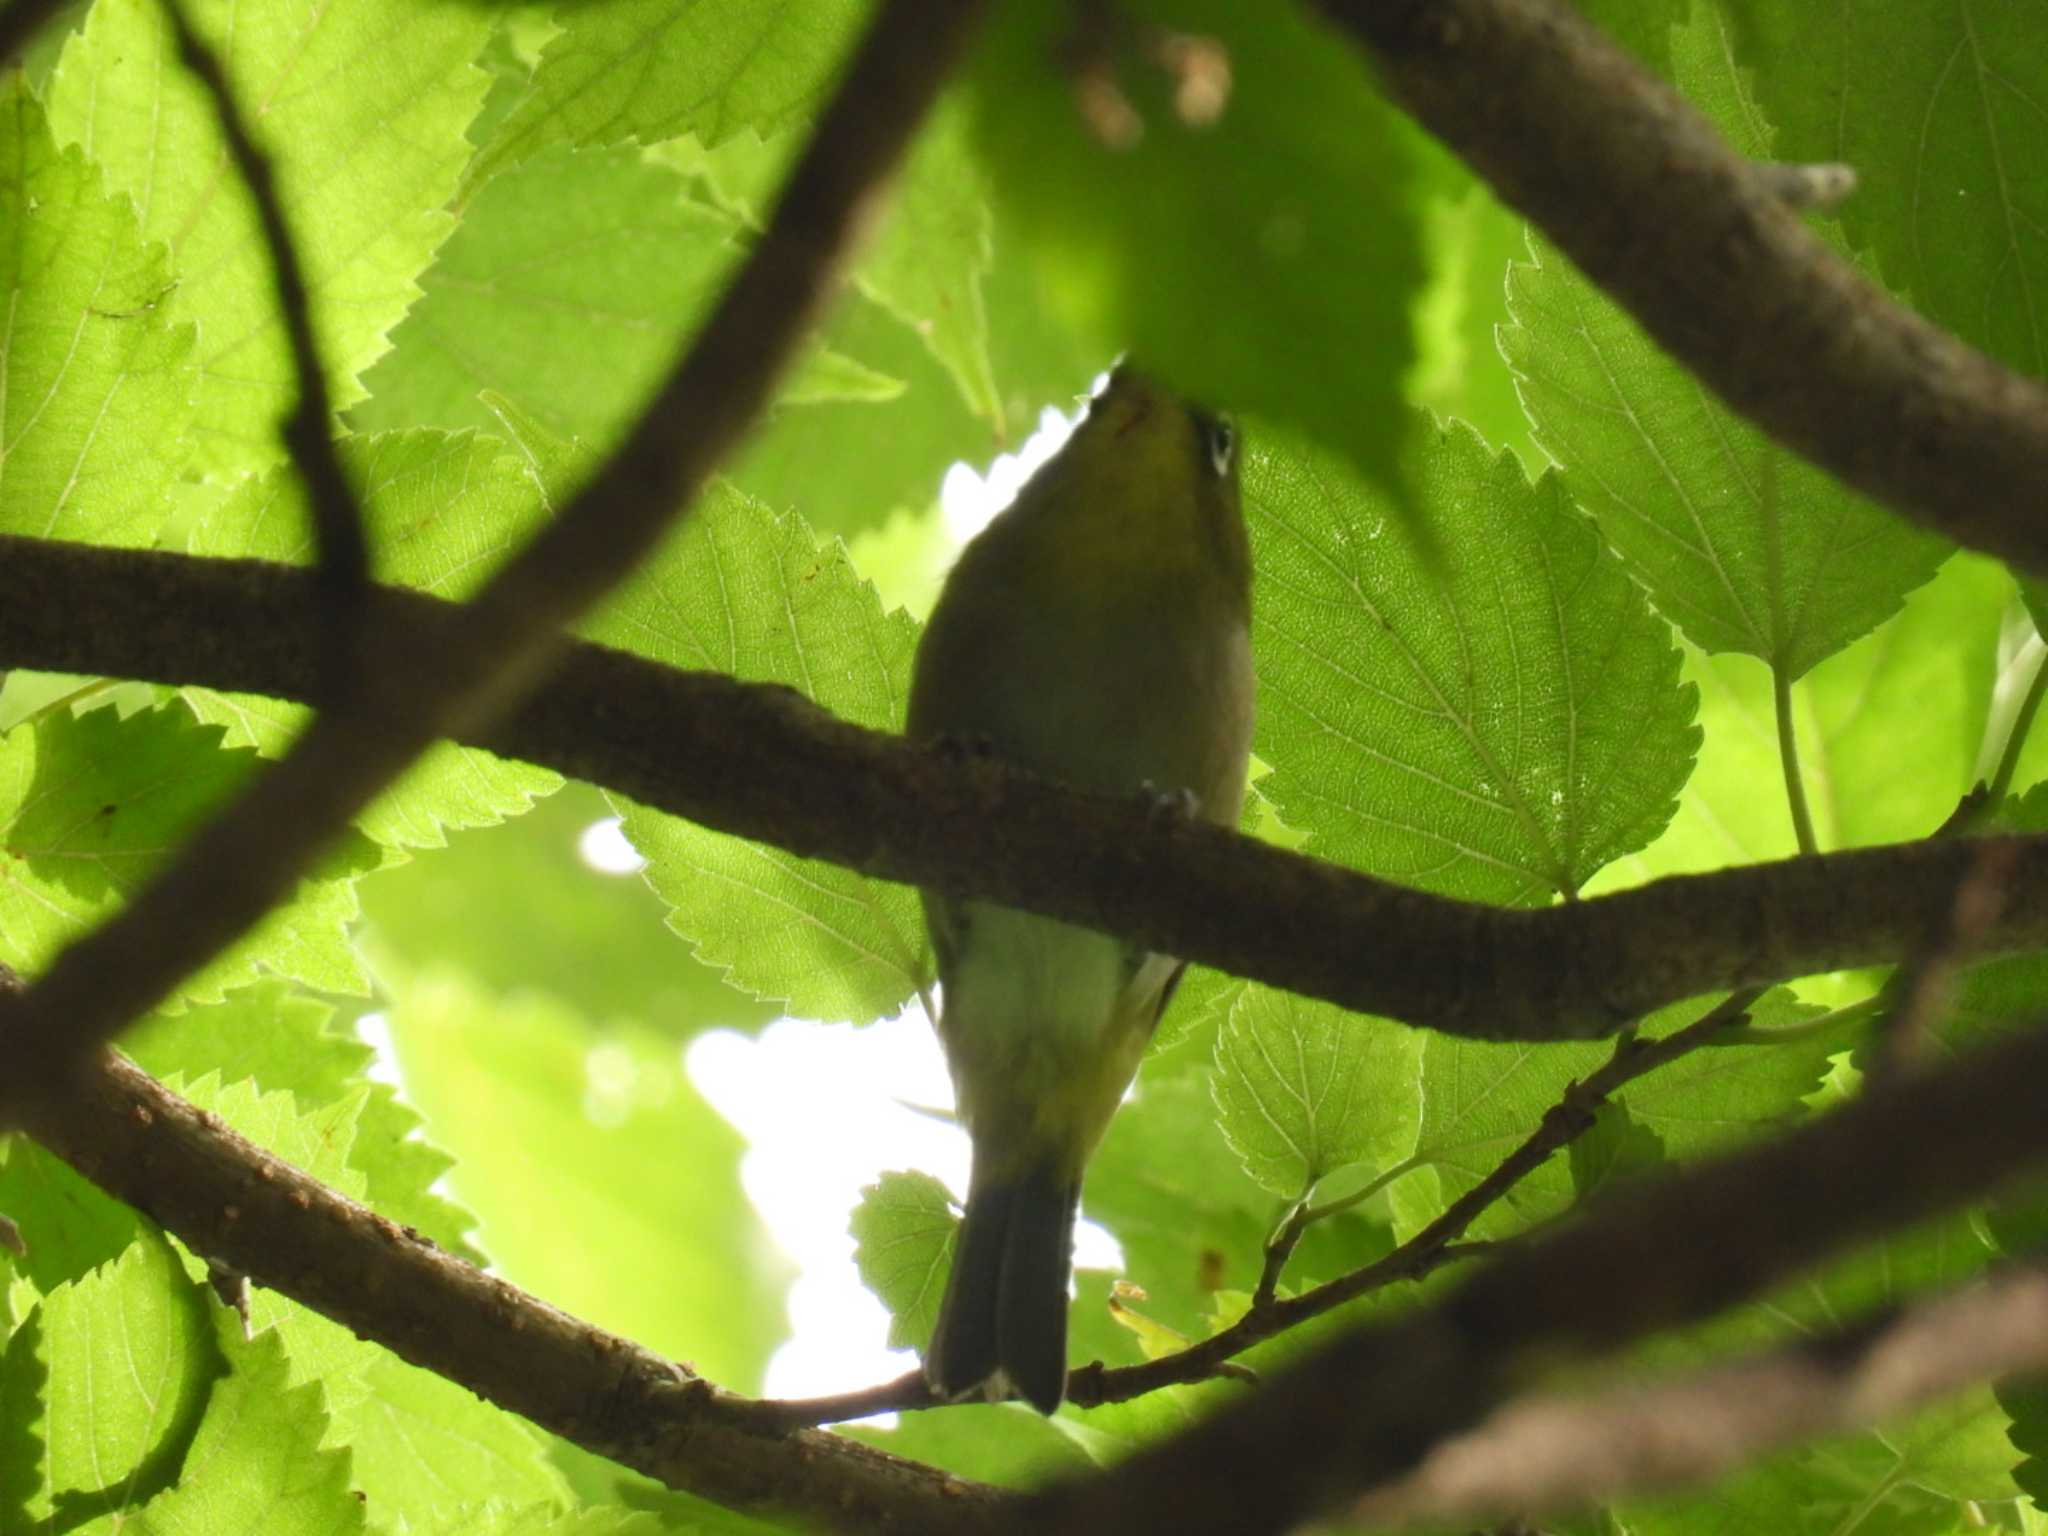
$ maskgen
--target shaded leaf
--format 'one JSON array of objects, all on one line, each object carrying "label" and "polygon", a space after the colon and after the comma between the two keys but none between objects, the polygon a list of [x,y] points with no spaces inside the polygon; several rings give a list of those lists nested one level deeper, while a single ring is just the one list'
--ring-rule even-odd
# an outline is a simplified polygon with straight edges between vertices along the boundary
[{"label": "shaded leaf", "polygon": [[[121,720],[108,708],[77,716],[62,711],[0,737],[0,961],[29,976],[41,970],[58,950],[123,904],[198,823],[243,787],[254,765],[254,754],[222,749],[219,730],[192,726],[170,710],[149,710]],[[344,933],[356,910],[351,881],[376,861],[361,839],[346,840],[317,859],[294,900],[263,917],[254,929],[179,984],[178,995],[197,1001],[215,1000],[267,969],[331,992],[362,992],[368,985]]]},{"label": "shaded leaf", "polygon": [[1245,463],[1244,495],[1259,571],[1253,629],[1261,686],[1258,750],[1275,768],[1261,788],[1291,825],[1308,830],[1310,851],[1411,885],[1493,902],[1532,903],[1575,890],[1606,862],[1649,842],[1668,820],[1698,744],[1694,691],[1681,685],[1669,634],[1552,476],[1530,487],[1511,456],[1491,457],[1470,430],[1417,431],[1402,464],[1412,500],[1429,517],[1442,557],[1433,563],[1391,508],[1332,457],[1262,433]]},{"label": "shaded leaf", "polygon": [[1401,428],[1397,384],[1413,350],[1408,302],[1422,279],[1414,225],[1405,215],[1411,160],[1360,55],[1290,8],[1249,11],[1226,0],[1142,0],[1108,15],[1054,4],[1005,6],[993,16],[971,72],[977,139],[997,208],[999,239],[1026,253],[1042,306],[1106,358],[1127,349],[1193,399],[1270,418],[1309,432],[1385,482]]},{"label": "shaded leaf", "polygon": [[[1546,243],[1537,242],[1535,260],[1511,269],[1509,307],[1514,319],[1501,338],[1542,446],[1568,468],[1572,491],[1663,612],[1705,651],[1751,654],[1794,680],[1896,612],[1906,593],[1929,578],[1949,547],[1881,509],[1777,445],[1724,406]],[[1674,34],[1679,82],[1745,154],[1768,159],[1771,135],[1733,70],[1716,20],[1703,12],[1693,27]]]}]

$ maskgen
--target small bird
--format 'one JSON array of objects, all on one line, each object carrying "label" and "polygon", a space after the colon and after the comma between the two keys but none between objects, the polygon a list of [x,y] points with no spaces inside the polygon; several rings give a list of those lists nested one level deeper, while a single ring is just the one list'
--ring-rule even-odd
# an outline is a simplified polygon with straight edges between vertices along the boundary
[{"label": "small bird", "polygon": [[[907,720],[912,738],[967,743],[1076,788],[1173,796],[1212,823],[1235,825],[1243,802],[1253,724],[1254,684],[1249,635],[1251,560],[1239,502],[1235,433],[1229,420],[1188,406],[1130,366],[1120,366],[1065,446],[966,549],[950,574],[918,647]],[[1020,1397],[1048,1415],[1064,1398],[1072,1236],[1083,1170],[1133,1076],[1185,964],[1083,927],[927,890],[922,897],[943,995],[938,1027],[973,1150],[969,1189],[946,1294],[922,1368],[940,1399]]]}]

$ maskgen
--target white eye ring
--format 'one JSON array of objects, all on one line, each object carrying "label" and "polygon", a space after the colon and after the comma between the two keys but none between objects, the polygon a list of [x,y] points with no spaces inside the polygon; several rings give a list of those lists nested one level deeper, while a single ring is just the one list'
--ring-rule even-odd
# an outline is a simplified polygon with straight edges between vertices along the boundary
[{"label": "white eye ring", "polygon": [[1235,431],[1233,423],[1227,418],[1218,417],[1207,421],[1205,434],[1212,466],[1219,476],[1227,475],[1230,471],[1235,453]]}]

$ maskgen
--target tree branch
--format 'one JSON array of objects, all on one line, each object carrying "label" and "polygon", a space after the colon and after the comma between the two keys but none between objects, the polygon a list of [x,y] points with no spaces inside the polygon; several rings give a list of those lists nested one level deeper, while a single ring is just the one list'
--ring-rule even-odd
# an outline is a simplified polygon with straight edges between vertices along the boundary
[{"label": "tree branch", "polygon": [[1098,1365],[1079,1372],[1069,1394],[1080,1406],[1125,1401],[1169,1384],[1208,1380],[1221,1363],[1270,1338],[1359,1297],[1400,1282],[1421,1280],[1441,1267],[1472,1223],[1536,1168],[1590,1129],[1601,1106],[1622,1086],[1711,1042],[1716,1036],[1741,1024],[1759,992],[1751,990],[1733,994],[1689,1025],[1657,1040],[1623,1037],[1606,1063],[1582,1081],[1572,1083],[1523,1141],[1423,1229],[1389,1253],[1359,1269],[1291,1297],[1258,1299],[1239,1321],[1187,1349],[1133,1366],[1105,1370]]},{"label": "tree branch", "polygon": [[1439,1445],[1410,1475],[1364,1496],[1347,1513],[1374,1530],[1413,1524],[1460,1527],[1503,1517],[1566,1513],[1630,1495],[1704,1484],[1775,1449],[1886,1423],[1979,1384],[2048,1367],[2048,1270],[2029,1268],[1845,1332],[1827,1334],[1677,1381],[1634,1387],[1586,1399],[1531,1397],[1510,1402],[1469,1434]]},{"label": "tree branch", "polygon": [[1141,1452],[1102,1476],[1049,1490],[1021,1515],[1016,1528],[1086,1534],[1169,1528],[1183,1536],[1247,1536],[1283,1530],[1410,1470],[1432,1446],[1480,1421],[1533,1370],[1603,1356],[1653,1332],[1704,1319],[1858,1243],[1944,1210],[2048,1164],[2048,1120],[2039,1113],[2039,1084],[2048,1072],[2048,1029],[2037,1025],[1947,1066],[1877,1090],[1840,1111],[1760,1145],[1679,1172],[1648,1187],[1621,1191],[1574,1223],[1519,1242],[1437,1302],[1380,1325],[1354,1328],[1261,1388],[1163,1445]]},{"label": "tree branch", "polygon": [[68,1091],[29,1099],[24,1128],[81,1174],[145,1213],[200,1254],[306,1305],[399,1355],[593,1451],[676,1487],[735,1508],[791,1514],[844,1529],[912,1533],[953,1532],[1004,1507],[1014,1496],[828,1433],[770,1426],[741,1399],[622,1338],[590,1326],[473,1267],[266,1153],[111,1052],[77,1071]]},{"label": "tree branch", "polygon": [[323,614],[328,627],[323,694],[335,699],[354,684],[358,662],[357,645],[369,568],[361,510],[335,448],[333,415],[313,325],[309,297],[268,159],[251,136],[219,59],[195,33],[180,0],[167,0],[162,9],[176,38],[183,63],[201,82],[211,98],[224,139],[257,212],[293,362],[297,396],[292,411],[280,422],[280,436],[304,483],[316,542]]},{"label": "tree branch", "polygon": [[[559,770],[708,826],[859,870],[1057,916],[1308,996],[1468,1037],[1535,1040],[1597,1036],[1681,998],[1901,958],[1950,926],[1956,890],[1993,850],[2009,850],[2002,908],[1975,938],[1986,955],[2048,945],[2048,836],[1908,843],[1662,880],[1641,888],[1539,910],[1502,910],[1406,889],[1202,824],[1165,821],[1132,799],[1080,793],[1036,779],[995,760],[937,753],[838,721],[788,689],[677,670],[596,645],[571,644],[554,679],[499,724],[461,730],[458,739]],[[311,618],[312,576],[297,568],[0,537],[0,665],[132,677],[305,699],[316,693],[318,630]],[[419,594],[372,588],[368,625],[401,651],[432,655],[462,619],[459,607]]]},{"label": "tree branch", "polygon": [[1804,228],[1771,175],[1731,150],[1695,110],[1558,0],[1317,0],[1318,7],[1366,48],[1394,97],[1478,172],[1504,201],[1530,218],[1686,367],[1770,435],[1858,489],[1948,537],[2048,576],[2048,519],[2042,518],[2038,487],[2048,483],[2048,393],[1896,303]]},{"label": "tree branch", "polygon": [[504,565],[431,650],[422,652],[369,624],[359,687],[324,710],[283,759],[187,845],[123,911],[63,952],[24,998],[0,1011],[10,1076],[0,1095],[0,1125],[16,1102],[142,1011],[180,977],[238,936],[287,893],[311,857],[431,742],[499,715],[538,685],[560,658],[558,630],[629,572],[692,501],[708,473],[754,418],[824,302],[860,224],[982,13],[975,0],[890,0],[878,12],[788,181],[765,233],[630,436],[565,510]]}]

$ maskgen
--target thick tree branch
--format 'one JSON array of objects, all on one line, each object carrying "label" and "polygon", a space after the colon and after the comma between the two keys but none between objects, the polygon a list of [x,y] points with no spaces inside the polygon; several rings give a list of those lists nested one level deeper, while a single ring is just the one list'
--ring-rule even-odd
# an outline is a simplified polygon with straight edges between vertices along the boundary
[{"label": "thick tree branch", "polygon": [[1596,1205],[1582,1220],[1516,1244],[1439,1301],[1384,1324],[1357,1328],[1181,1436],[1133,1457],[1102,1476],[1050,1490],[1026,1511],[1016,1527],[1070,1535],[1171,1529],[1181,1536],[1248,1536],[1282,1530],[1411,1470],[1433,1446],[1479,1422],[1535,1369],[1605,1355],[1653,1332],[1702,1320],[1858,1243],[1978,1196],[2048,1162],[2048,1118],[2040,1114],[2039,1085],[2048,1073],[2048,1029],[2038,1025],[1957,1062],[1872,1092],[1855,1104],[1759,1146],[1691,1168]]},{"label": "thick tree branch", "polygon": [[[1703,1318],[1851,1245],[1993,1189],[2017,1173],[2048,1164],[2048,1124],[2038,1114],[2037,1085],[2048,1070],[2048,1028],[2035,1028],[1754,1149],[1682,1172],[1596,1208],[1585,1220],[1516,1245],[1444,1300],[1384,1326],[1352,1332],[1238,1405],[1103,1477],[1056,1488],[1022,1510],[1011,1496],[778,1420],[777,1405],[742,1400],[518,1292],[280,1163],[112,1054],[78,1069],[66,1093],[31,1103],[29,1130],[67,1162],[213,1258],[598,1453],[737,1508],[785,1510],[860,1531],[1173,1529],[1198,1533],[1275,1530],[1413,1468],[1430,1448],[1485,1416],[1532,1369],[1618,1348],[1654,1331]],[[1799,1403],[1763,1402],[1715,1455],[1829,1427],[1824,1411],[1875,1417],[2000,1368],[1987,1343],[1958,1343],[1952,1316],[1907,1327],[1925,1369],[1906,1369],[1890,1351],[1846,1382],[1806,1381]],[[1417,1498],[1444,1485],[1440,1464],[1388,1495]],[[2020,1331],[2019,1310],[1996,1310]]]},{"label": "thick tree branch", "polygon": [[[1408,890],[1198,823],[1163,823],[1149,806],[1046,784],[994,761],[933,752],[837,721],[787,689],[680,671],[590,644],[573,644],[554,679],[507,719],[459,738],[565,772],[706,825],[897,881],[930,885],[1076,921],[1308,996],[1466,1036],[1534,1040],[1598,1035],[1681,998],[1853,966],[1895,962],[1950,926],[1955,893],[1984,857],[2009,855],[2002,908],[1977,937],[1985,954],[2048,946],[2048,838],[1950,840],[1860,850],[1660,881],[1635,890],[1536,911],[1495,909]],[[315,697],[318,645],[309,572],[259,562],[206,560],[0,536],[0,665],[201,685],[302,699]],[[431,655],[461,620],[459,608],[418,594],[372,589],[369,624],[395,648]]]},{"label": "thick tree branch", "polygon": [[1623,1497],[1705,1484],[1775,1449],[1887,1423],[1985,1382],[2048,1369],[2048,1272],[2030,1267],[1849,1331],[1824,1335],[1684,1379],[1627,1388],[1588,1399],[1536,1397],[1511,1401],[1471,1433],[1438,1446],[1411,1475],[1364,1496],[1348,1512],[1361,1525],[1376,1530],[1410,1524],[1462,1527],[1506,1517],[1568,1513]]},{"label": "thick tree branch", "polygon": [[285,896],[314,853],[434,740],[493,718],[532,690],[559,660],[559,630],[631,570],[693,499],[708,473],[752,421],[831,290],[859,226],[982,13],[976,0],[888,0],[876,15],[781,195],[767,229],[632,433],[565,510],[502,567],[433,650],[420,651],[369,625],[359,686],[325,710],[281,762],[205,829],[123,911],[63,952],[23,999],[0,1011],[0,1034],[11,1071],[0,1091],[0,1125],[14,1107],[245,930]]},{"label": "thick tree branch", "polygon": [[185,1241],[195,1251],[322,1313],[363,1336],[584,1447],[673,1486],[738,1509],[780,1512],[850,1531],[955,1533],[1004,1506],[1012,1496],[821,1431],[770,1428],[739,1399],[626,1340],[587,1325],[484,1273],[267,1154],[112,1053],[76,1071],[68,1092],[30,1100],[25,1128],[57,1156]]},{"label": "thick tree branch", "polygon": [[1897,304],[1805,229],[1769,175],[1727,147],[1698,113],[1558,0],[1317,0],[1318,7],[1365,46],[1395,98],[1561,247],[1681,362],[1769,434],[1860,490],[1958,542],[2004,556],[2037,575],[2048,575],[2048,527],[2039,492],[2048,481],[2048,393]]}]

